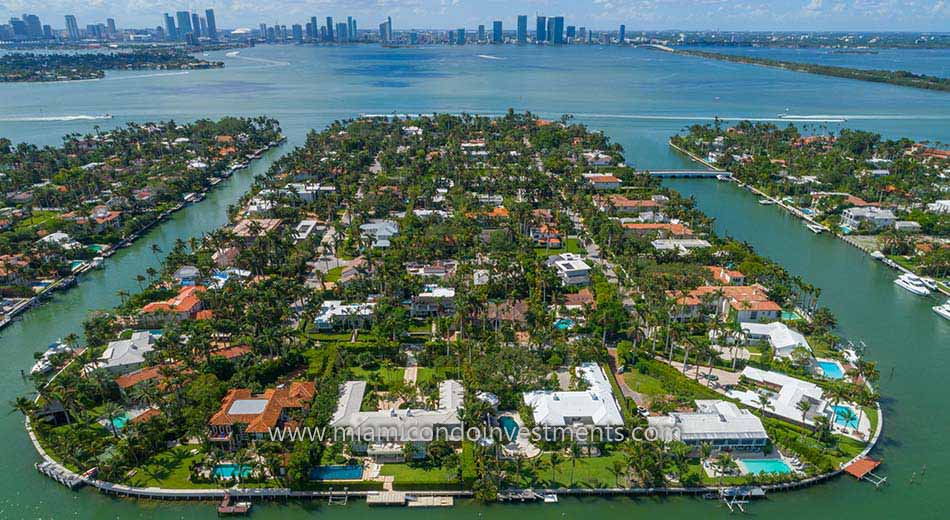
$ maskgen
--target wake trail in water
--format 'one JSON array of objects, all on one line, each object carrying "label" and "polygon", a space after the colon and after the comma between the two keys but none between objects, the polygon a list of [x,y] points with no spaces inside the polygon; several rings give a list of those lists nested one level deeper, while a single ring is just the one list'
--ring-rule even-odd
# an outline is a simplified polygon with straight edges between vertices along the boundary
[{"label": "wake trail in water", "polygon": [[113,118],[109,115],[81,115],[45,116],[4,116],[0,115],[0,122],[56,122],[106,120]]},{"label": "wake trail in water", "polygon": [[234,67],[243,70],[291,66],[290,62],[243,56],[239,55],[239,52],[235,51],[236,52],[230,52],[225,55],[228,58],[244,60],[263,64],[263,66],[253,67]]},{"label": "wake trail in water", "polygon": [[491,55],[479,54],[476,56],[483,59],[492,60],[498,60],[500,61],[506,59],[501,57]]}]

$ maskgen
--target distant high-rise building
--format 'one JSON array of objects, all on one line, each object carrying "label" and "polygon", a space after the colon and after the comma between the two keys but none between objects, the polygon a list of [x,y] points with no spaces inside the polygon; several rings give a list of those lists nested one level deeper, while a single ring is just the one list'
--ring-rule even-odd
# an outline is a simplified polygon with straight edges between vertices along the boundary
[{"label": "distant high-rise building", "polygon": [[342,42],[348,42],[348,28],[347,24],[343,22],[336,23],[336,35],[337,41]]},{"label": "distant high-rise building", "polygon": [[550,39],[552,43],[560,45],[564,43],[564,16],[558,16],[553,18],[553,33]]},{"label": "distant high-rise building", "polygon": [[28,39],[28,31],[26,23],[23,20],[15,18],[10,18],[9,24],[10,24],[13,34],[14,39],[21,40]]},{"label": "distant high-rise building", "polygon": [[486,37],[486,29],[484,24],[480,24],[479,26],[478,24],[478,29],[477,36],[478,42],[484,42]]},{"label": "distant high-rise building", "polygon": [[207,21],[205,17],[201,17],[199,18],[200,26],[200,30],[202,35],[206,37],[208,37],[209,31],[208,33],[208,28]]},{"label": "distant high-rise building", "polygon": [[520,44],[527,44],[527,23],[528,19],[527,15],[518,15],[517,20],[517,42]]},{"label": "distant high-rise building", "polygon": [[460,28],[455,31],[455,45],[465,45],[465,28]]},{"label": "distant high-rise building", "polygon": [[31,14],[25,14],[21,17],[25,25],[26,25],[27,37],[31,39],[43,39],[43,34],[42,25],[38,16]]},{"label": "distant high-rise building", "polygon": [[546,37],[545,41],[549,43],[553,43],[554,21],[554,17],[548,17],[547,20],[546,33]]},{"label": "distant high-rise building", "polygon": [[42,28],[43,30],[43,37],[46,39],[54,39],[54,37],[52,29],[50,25],[48,24],[44,24]]},{"label": "distant high-rise building", "polygon": [[191,17],[189,11],[177,11],[176,15],[178,35],[178,39],[182,40],[186,39],[187,35],[193,32],[191,24]]},{"label": "distant high-rise building", "polygon": [[192,13],[191,15],[192,31],[196,37],[202,36],[200,28],[201,27],[200,18],[197,13]]},{"label": "distant high-rise building", "polygon": [[303,39],[303,27],[299,24],[292,24],[292,32],[294,41],[298,43],[302,43]]},{"label": "distant high-rise building", "polygon": [[547,21],[545,16],[537,16],[536,21],[536,27],[535,42],[538,43],[546,41],[546,33]]},{"label": "distant high-rise building", "polygon": [[392,18],[387,16],[387,20],[379,25],[379,35],[381,43],[389,43],[393,41]]},{"label": "distant high-rise building", "polygon": [[355,23],[354,19],[350,16],[348,16],[346,25],[347,29],[347,41],[355,41]]},{"label": "distant high-rise building", "polygon": [[110,35],[115,35],[118,33],[116,23],[114,18],[107,18],[106,24]]},{"label": "distant high-rise building", "polygon": [[625,25],[621,24],[619,29],[618,42],[621,45],[625,43],[626,31]]},{"label": "distant high-rise building", "polygon": [[331,16],[327,16],[326,19],[326,39],[331,41],[334,40],[334,31],[333,20]]},{"label": "distant high-rise building", "polygon": [[[76,41],[80,40],[80,34],[78,24],[75,15],[65,15],[65,21],[69,40]],[[172,23],[172,30],[174,26]],[[166,13],[166,19],[168,16]]]},{"label": "distant high-rise building", "polygon": [[417,32],[413,31],[414,32],[410,32],[409,39],[410,37],[410,44],[413,45],[417,45],[419,40]]},{"label": "distant high-rise building", "polygon": [[492,39],[492,43],[496,44],[500,44],[504,42],[503,33],[503,24],[501,20],[493,21]]},{"label": "distant high-rise building", "polygon": [[576,27],[572,25],[570,25],[566,27],[566,41],[571,42],[575,39],[576,35]]},{"label": "distant high-rise building", "polygon": [[207,35],[211,40],[216,41],[218,36],[217,33],[215,14],[213,9],[205,9],[205,15],[207,26]]}]

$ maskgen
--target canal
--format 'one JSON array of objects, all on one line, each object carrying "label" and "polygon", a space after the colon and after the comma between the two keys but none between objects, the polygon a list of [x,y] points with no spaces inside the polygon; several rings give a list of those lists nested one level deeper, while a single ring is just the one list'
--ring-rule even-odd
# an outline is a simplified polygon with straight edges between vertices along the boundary
[{"label": "canal", "polygon": [[[950,114],[940,112],[942,94],[719,63],[708,63],[634,49],[491,49],[501,60],[481,59],[476,49],[424,49],[393,52],[369,48],[262,47],[241,52],[267,61],[230,60],[227,69],[166,77],[136,78],[118,73],[115,80],[69,85],[8,85],[0,106],[0,135],[16,140],[54,144],[64,133],[158,119],[190,120],[231,114],[266,115],[278,118],[291,141],[217,187],[204,202],[186,208],[107,261],[105,269],[83,276],[78,287],[61,295],[0,332],[0,406],[29,390],[19,373],[31,365],[33,352],[79,328],[84,317],[93,310],[110,308],[119,302],[118,291],[138,291],[134,277],[160,261],[151,244],[168,251],[176,239],[198,236],[226,222],[227,210],[276,156],[304,140],[307,130],[362,113],[461,111],[500,113],[509,107],[532,110],[550,118],[568,112],[626,146],[628,160],[637,167],[695,168],[666,146],[666,138],[688,124],[722,114],[769,118],[790,106],[797,113],[824,114],[865,113],[848,125],[877,130],[889,135],[948,141]],[[950,322],[940,320],[929,308],[935,301],[915,297],[893,285],[894,273],[841,241],[813,234],[778,208],[758,205],[755,197],[727,182],[672,180],[667,185],[695,197],[701,210],[716,218],[717,231],[750,242],[759,251],[822,289],[822,302],[838,314],[842,333],[869,344],[869,358],[879,362],[886,425],[880,450],[890,482],[883,491],[843,478],[827,484],[754,504],[751,511],[771,518],[834,517],[847,519],[893,517],[938,518],[950,478],[950,449],[941,437],[950,422],[950,409],[942,401],[950,360]],[[88,490],[75,494],[39,475],[31,466],[37,460],[17,414],[0,413],[3,465],[0,475],[0,518],[207,518],[214,515],[213,505],[136,502],[105,497]],[[450,510],[426,511],[425,518],[541,519],[553,516],[616,519],[657,514],[669,518],[726,517],[728,511],[700,499],[563,499],[559,505],[480,506],[466,502]],[[367,517],[367,508],[359,503],[343,508],[312,503],[256,508],[255,518],[304,518],[316,513],[326,518]],[[596,69],[600,88],[595,96],[577,96],[578,80]],[[113,113],[113,120],[55,119],[54,115]],[[386,509],[387,518],[419,517],[420,512]],[[824,96],[835,88],[849,88],[849,96]]]}]

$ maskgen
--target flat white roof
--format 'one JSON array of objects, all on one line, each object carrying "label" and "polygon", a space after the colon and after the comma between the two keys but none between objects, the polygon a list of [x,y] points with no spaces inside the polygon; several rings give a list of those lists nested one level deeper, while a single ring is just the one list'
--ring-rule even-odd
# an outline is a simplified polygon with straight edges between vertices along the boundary
[{"label": "flat white roof", "polygon": [[811,352],[811,348],[806,339],[802,334],[795,330],[780,322],[774,322],[765,324],[752,322],[744,322],[740,324],[742,329],[751,335],[762,337],[767,337],[770,344],[775,350],[778,356],[788,356],[795,348],[802,347]]},{"label": "flat white roof", "polygon": [[585,391],[532,391],[523,394],[524,403],[533,409],[535,422],[542,426],[568,426],[578,422],[592,424],[598,426],[623,426],[623,418],[613,394],[611,386],[604,371],[598,364],[589,362],[576,367],[576,372],[590,387]]},{"label": "flat white roof", "polygon": [[237,400],[233,402],[227,413],[230,415],[259,415],[264,411],[268,403],[268,399],[244,399],[242,400]]},{"label": "flat white roof", "polygon": [[[828,404],[824,399],[822,389],[813,383],[775,372],[767,371],[752,367],[745,367],[741,373],[742,376],[752,381],[779,388],[768,396],[771,407],[766,411],[799,423],[803,421],[803,415],[797,404],[806,399],[811,405],[811,410],[805,414],[805,424],[811,424],[813,415],[825,415]],[[757,391],[734,391],[729,391],[729,396],[740,400],[743,404],[755,408],[760,408]]]},{"label": "flat white roof", "polygon": [[767,439],[768,435],[759,418],[748,410],[738,408],[735,404],[726,401],[716,400],[696,400],[697,412],[681,413],[676,412],[660,417],[651,417],[647,420],[651,426],[663,432],[678,428],[680,439],[684,441],[701,441],[721,439]]}]

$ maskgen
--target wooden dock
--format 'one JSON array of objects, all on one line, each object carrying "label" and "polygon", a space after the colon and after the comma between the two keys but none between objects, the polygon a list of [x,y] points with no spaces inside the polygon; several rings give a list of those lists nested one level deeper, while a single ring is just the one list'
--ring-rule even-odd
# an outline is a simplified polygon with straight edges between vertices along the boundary
[{"label": "wooden dock", "polygon": [[366,500],[367,505],[372,506],[401,506],[406,504],[406,493],[399,491],[382,491],[368,494],[367,493]]},{"label": "wooden dock", "polygon": [[450,496],[430,496],[422,496],[414,497],[414,499],[407,502],[408,507],[450,507],[454,506],[454,497]]}]

